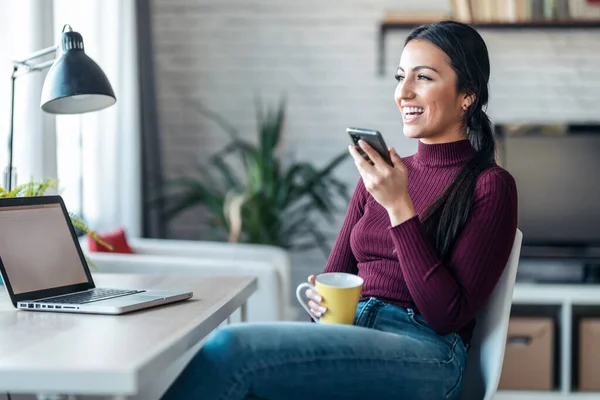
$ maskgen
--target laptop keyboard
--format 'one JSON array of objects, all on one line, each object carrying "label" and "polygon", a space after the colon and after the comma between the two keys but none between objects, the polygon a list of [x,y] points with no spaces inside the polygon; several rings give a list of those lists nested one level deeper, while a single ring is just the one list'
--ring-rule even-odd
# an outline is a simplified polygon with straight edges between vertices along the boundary
[{"label": "laptop keyboard", "polygon": [[113,289],[95,288],[88,291],[66,295],[35,301],[42,303],[69,304],[83,304],[118,297],[145,292],[142,290],[129,290]]}]

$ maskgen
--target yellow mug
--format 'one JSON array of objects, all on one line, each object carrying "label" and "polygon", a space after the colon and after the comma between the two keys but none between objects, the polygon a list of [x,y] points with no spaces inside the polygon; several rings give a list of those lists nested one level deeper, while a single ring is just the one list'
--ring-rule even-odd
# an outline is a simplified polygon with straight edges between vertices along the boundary
[{"label": "yellow mug", "polygon": [[[301,305],[315,321],[326,324],[353,324],[357,307],[360,297],[363,284],[363,279],[354,274],[344,273],[325,273],[316,276],[315,286],[308,283],[303,283],[298,286],[296,290],[296,296]],[[322,298],[321,306],[326,307],[327,311],[319,318],[314,315],[301,295],[305,289],[310,289],[318,293]]]}]

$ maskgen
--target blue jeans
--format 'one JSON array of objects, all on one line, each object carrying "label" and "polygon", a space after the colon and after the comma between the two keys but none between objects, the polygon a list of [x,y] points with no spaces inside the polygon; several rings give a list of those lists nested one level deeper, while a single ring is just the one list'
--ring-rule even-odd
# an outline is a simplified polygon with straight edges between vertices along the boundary
[{"label": "blue jeans", "polygon": [[441,336],[432,331],[423,318],[412,311],[372,298],[359,303],[354,325],[329,325],[307,322],[287,322],[235,324],[215,331],[165,394],[163,400],[205,399],[210,400],[232,400],[255,398],[272,400],[365,399],[396,399],[425,400],[458,399],[461,391],[466,358],[466,349],[460,337],[456,334]]}]

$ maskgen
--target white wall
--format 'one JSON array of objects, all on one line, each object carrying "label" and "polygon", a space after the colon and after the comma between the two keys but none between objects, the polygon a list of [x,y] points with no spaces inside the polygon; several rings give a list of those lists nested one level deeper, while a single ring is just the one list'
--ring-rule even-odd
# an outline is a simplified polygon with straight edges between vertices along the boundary
[{"label": "white wall", "polygon": [[[401,118],[393,100],[395,81],[393,76],[407,31],[398,31],[389,35],[386,47],[386,76],[377,76],[377,44],[378,24],[386,11],[449,11],[449,2],[441,0],[320,0],[291,1],[280,0],[153,0],[153,21],[159,114],[166,177],[172,176],[226,143],[226,135],[183,105],[186,97],[197,99],[226,116],[228,120],[251,138],[255,136],[254,97],[257,93],[273,103],[283,93],[287,93],[288,111],[283,148],[283,153],[320,164],[344,149],[349,142],[344,129],[350,125],[380,129],[389,144],[395,146],[403,156],[414,152],[417,144],[402,137]],[[492,69],[489,114],[495,122],[529,121],[534,122],[599,120],[600,111],[600,30],[481,30],[490,52]],[[173,223],[173,237],[198,238],[200,217],[189,213]],[[303,279],[306,273],[322,270],[324,258],[320,253],[296,256],[295,279]],[[352,162],[346,162],[338,174],[353,185],[358,177]],[[341,222],[329,229],[333,239]]]}]

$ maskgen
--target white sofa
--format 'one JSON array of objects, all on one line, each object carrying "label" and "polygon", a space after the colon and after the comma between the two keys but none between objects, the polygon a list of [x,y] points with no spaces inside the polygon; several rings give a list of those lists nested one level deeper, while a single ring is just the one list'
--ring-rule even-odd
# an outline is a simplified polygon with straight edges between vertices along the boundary
[{"label": "white sofa", "polygon": [[[249,322],[268,321],[293,320],[297,309],[291,306],[291,283],[290,260],[287,252],[277,247],[271,246],[202,241],[131,238],[129,244],[135,254],[99,253],[91,253],[87,251],[87,243],[82,240],[82,247],[86,256],[97,268],[96,272],[170,274],[210,276],[219,275],[255,275],[258,279],[258,289],[248,302],[247,316]],[[239,316],[235,315],[233,318],[234,322]]]}]

